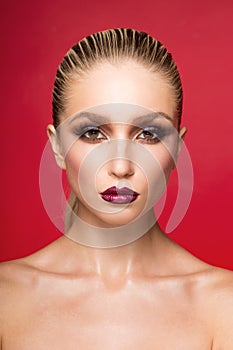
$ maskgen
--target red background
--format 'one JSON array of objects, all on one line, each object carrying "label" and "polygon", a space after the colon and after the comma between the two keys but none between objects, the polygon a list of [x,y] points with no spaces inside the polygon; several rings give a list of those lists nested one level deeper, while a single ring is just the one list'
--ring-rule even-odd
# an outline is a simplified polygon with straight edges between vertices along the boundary
[{"label": "red background", "polygon": [[[233,4],[231,0],[215,1],[186,0],[166,1],[147,0],[138,2],[132,0],[106,1],[59,0],[53,1],[44,0],[36,1],[9,1],[1,3],[1,78],[0,82],[1,94],[1,189],[1,220],[0,257],[1,261],[20,257],[30,253],[44,246],[59,236],[59,232],[50,221],[43,207],[40,196],[38,180],[40,158],[47,139],[45,129],[47,124],[51,122],[51,94],[56,68],[68,48],[83,37],[95,31],[115,27],[131,27],[148,32],[164,43],[173,54],[181,73],[185,92],[183,122],[189,129],[186,140],[193,162],[195,181],[193,197],[187,213],[181,224],[171,235],[173,239],[204,261],[233,270],[232,202],[233,194],[233,149],[232,145],[233,135],[232,96],[233,72]],[[169,186],[171,193],[167,208],[168,214],[174,200],[173,186]]]}]

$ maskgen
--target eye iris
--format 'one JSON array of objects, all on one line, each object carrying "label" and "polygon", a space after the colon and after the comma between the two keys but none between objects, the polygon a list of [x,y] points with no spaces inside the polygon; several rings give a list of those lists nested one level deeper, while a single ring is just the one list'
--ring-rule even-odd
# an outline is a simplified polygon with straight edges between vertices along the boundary
[{"label": "eye iris", "polygon": [[87,137],[91,139],[93,139],[97,138],[97,137],[99,133],[99,131],[97,130],[92,129],[93,130],[89,130],[87,133]]},{"label": "eye iris", "polygon": [[154,134],[148,131],[145,131],[144,133],[145,137],[149,140],[154,139]]}]

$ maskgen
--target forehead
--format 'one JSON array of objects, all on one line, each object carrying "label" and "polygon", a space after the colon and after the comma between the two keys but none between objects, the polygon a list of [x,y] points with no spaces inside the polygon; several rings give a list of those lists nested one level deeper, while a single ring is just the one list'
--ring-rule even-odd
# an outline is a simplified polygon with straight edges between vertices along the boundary
[{"label": "forehead", "polygon": [[[74,76],[73,80],[68,89],[67,93],[65,117],[71,116],[82,110],[89,109],[95,106],[105,105],[105,110],[107,105],[115,104],[115,109],[117,103],[119,108],[120,104],[124,104],[124,110],[126,105],[134,105],[149,110],[159,111],[164,113],[174,119],[176,107],[172,89],[164,78],[160,74],[151,72],[146,68],[139,64],[134,62],[124,62],[116,64],[104,63],[93,68],[80,78]],[[106,114],[106,110],[100,113]],[[118,113],[117,108],[114,113]]]}]

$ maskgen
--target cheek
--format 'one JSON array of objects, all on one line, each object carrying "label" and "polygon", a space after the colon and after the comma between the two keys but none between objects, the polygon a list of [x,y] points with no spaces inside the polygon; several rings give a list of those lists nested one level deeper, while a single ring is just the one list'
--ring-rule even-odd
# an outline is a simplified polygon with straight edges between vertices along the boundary
[{"label": "cheek", "polygon": [[152,149],[151,152],[156,161],[157,165],[158,164],[161,175],[163,174],[163,175],[166,180],[166,182],[169,178],[171,171],[174,169],[175,165],[175,161],[177,149],[177,145],[175,144],[169,147],[162,144],[157,146],[159,147],[154,151]]},{"label": "cheek", "polygon": [[158,147],[155,151],[151,152],[153,156],[155,161],[149,167],[148,165],[146,173],[148,184],[148,200],[149,206],[155,204],[164,192],[166,188],[171,172],[174,167],[174,161],[171,155],[167,149]]},{"label": "cheek", "polygon": [[96,190],[95,182],[96,164],[97,159],[98,161],[98,156],[95,156],[95,152],[92,154],[93,146],[85,145],[81,142],[77,142],[77,144],[73,145],[68,152],[65,159],[66,169],[66,173],[70,186],[77,195],[82,197],[81,192],[84,191],[84,193],[87,191],[93,190],[93,185]]},{"label": "cheek", "polygon": [[160,165],[165,177],[165,178],[167,182],[169,178],[172,170],[174,169],[175,165],[174,159],[172,157],[167,151],[160,160]]},{"label": "cheek", "polygon": [[67,178],[72,189],[76,192],[78,185],[78,177],[80,169],[81,164],[83,157],[79,151],[75,148],[77,147],[72,147],[72,148],[67,154],[65,158],[66,172]]}]

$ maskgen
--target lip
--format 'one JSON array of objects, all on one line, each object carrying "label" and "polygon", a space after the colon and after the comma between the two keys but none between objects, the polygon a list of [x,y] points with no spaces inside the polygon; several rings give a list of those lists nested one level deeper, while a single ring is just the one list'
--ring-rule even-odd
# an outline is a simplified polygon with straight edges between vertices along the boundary
[{"label": "lip", "polygon": [[100,194],[102,198],[103,199],[108,202],[110,202],[116,204],[125,204],[130,203],[136,200],[139,194],[131,189],[130,189],[126,187],[119,188],[115,186],[109,188]]}]

